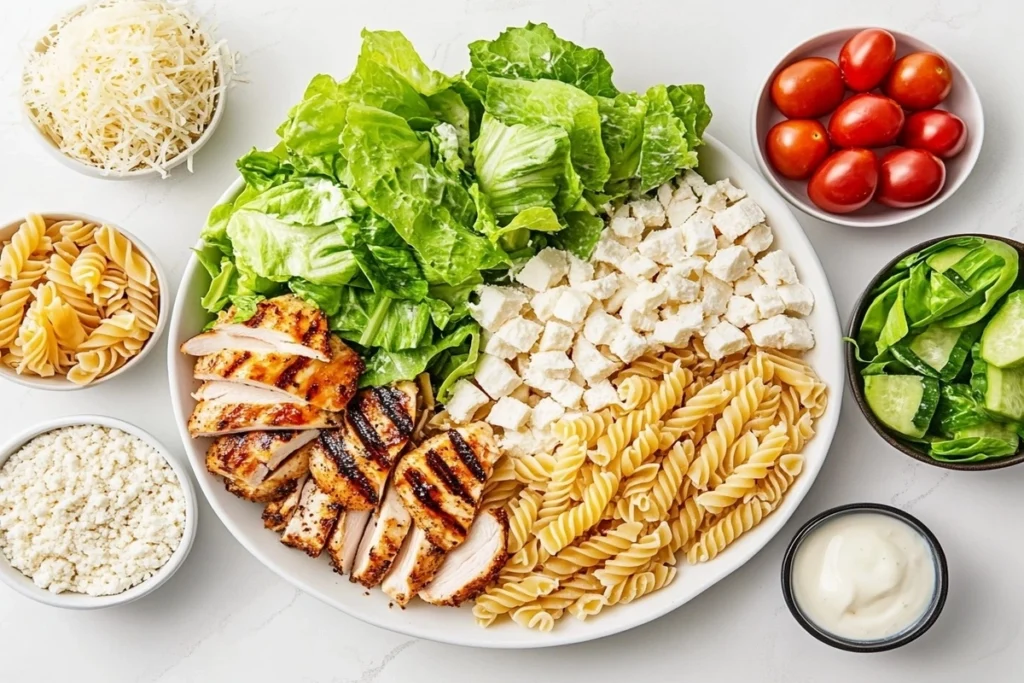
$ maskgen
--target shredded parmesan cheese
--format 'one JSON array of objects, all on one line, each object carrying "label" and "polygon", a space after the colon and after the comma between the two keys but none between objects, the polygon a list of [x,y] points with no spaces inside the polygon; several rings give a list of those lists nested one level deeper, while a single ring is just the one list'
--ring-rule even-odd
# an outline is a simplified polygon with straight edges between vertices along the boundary
[{"label": "shredded parmesan cheese", "polygon": [[152,168],[165,175],[168,164],[191,148],[210,124],[225,84],[224,44],[214,44],[210,37],[182,7],[155,0],[101,0],[63,18],[44,40],[47,50],[32,53],[25,68],[22,95],[32,119],[66,156],[115,175]]}]

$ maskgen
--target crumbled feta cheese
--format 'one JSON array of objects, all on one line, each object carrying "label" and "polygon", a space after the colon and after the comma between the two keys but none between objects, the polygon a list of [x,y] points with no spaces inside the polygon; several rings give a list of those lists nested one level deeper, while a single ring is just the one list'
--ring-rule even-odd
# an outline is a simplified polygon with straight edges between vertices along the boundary
[{"label": "crumbled feta cheese", "polygon": [[507,321],[493,336],[500,339],[520,353],[528,352],[537,341],[543,330],[543,326],[526,318],[520,316]]},{"label": "crumbled feta cheese", "polygon": [[479,303],[467,305],[471,316],[480,324],[483,329],[494,332],[508,320],[518,315],[527,299],[524,294],[513,288],[482,285],[475,290],[479,297]]},{"label": "crumbled feta cheese", "polygon": [[[577,339],[572,352],[572,360],[588,384],[593,384],[607,378],[618,369],[618,365],[604,356],[593,343],[582,337]],[[624,328],[618,337],[625,336],[629,331]]]},{"label": "crumbled feta cheese", "polygon": [[668,302],[676,303],[687,303],[695,301],[699,294],[700,284],[697,280],[689,279],[687,269],[676,266],[665,271],[658,277],[657,282],[666,288]]},{"label": "crumbled feta cheese", "polygon": [[694,215],[699,206],[699,200],[692,193],[689,188],[684,186],[686,191],[686,196],[678,196],[681,194],[678,190],[667,210],[668,222],[672,228],[681,228],[690,217]]},{"label": "crumbled feta cheese", "polygon": [[566,351],[571,348],[572,342],[575,336],[575,331],[570,327],[559,322],[553,320],[546,323],[540,342],[540,351]]},{"label": "crumbled feta cheese", "polygon": [[622,325],[620,320],[603,310],[598,310],[591,313],[586,319],[583,330],[583,337],[594,345],[607,345],[614,339],[615,335]]},{"label": "crumbled feta cheese", "polygon": [[620,318],[635,331],[652,331],[657,320],[657,308],[667,301],[668,295],[666,288],[660,284],[649,282],[641,282],[631,294],[625,300],[620,311]]},{"label": "crumbled feta cheese", "polygon": [[573,324],[582,323],[586,316],[593,299],[587,294],[573,289],[567,288],[560,296],[554,308],[554,316],[559,319],[568,323]]},{"label": "crumbled feta cheese", "polygon": [[510,431],[503,432],[498,438],[498,443],[503,452],[514,458],[524,457],[528,455],[532,455],[542,450],[542,447],[535,434],[524,431]]},{"label": "crumbled feta cheese", "polygon": [[750,345],[750,341],[742,331],[728,322],[722,322],[716,326],[705,336],[704,341],[705,348],[712,359],[718,360],[728,355],[742,351]]},{"label": "crumbled feta cheese", "polygon": [[681,306],[679,311],[656,324],[652,337],[653,340],[671,347],[678,347],[685,346],[693,335],[698,332],[703,321],[703,312],[697,304],[688,306]]},{"label": "crumbled feta cheese", "polygon": [[632,253],[620,266],[620,270],[627,275],[635,279],[649,279],[654,277],[657,273],[659,269],[655,262],[639,253]]},{"label": "crumbled feta cheese", "polygon": [[670,265],[686,257],[686,248],[684,234],[682,228],[670,228],[651,232],[638,247],[640,254],[661,265]]},{"label": "crumbled feta cheese", "polygon": [[600,301],[603,301],[613,296],[619,287],[619,275],[615,273],[611,273],[581,284],[575,287],[579,291],[583,292]]},{"label": "crumbled feta cheese", "polygon": [[737,280],[733,283],[735,294],[742,296],[750,296],[756,288],[764,284],[760,276],[754,271],[749,271],[747,274]]},{"label": "crumbled feta cheese", "polygon": [[526,264],[515,277],[517,281],[538,292],[543,292],[556,285],[568,274],[569,267],[565,252],[550,247],[542,250],[532,258]]},{"label": "crumbled feta cheese", "polygon": [[684,183],[690,187],[696,196],[701,197],[708,187],[708,183],[697,173],[691,169],[689,169],[684,172],[681,182]]},{"label": "crumbled feta cheese", "polygon": [[559,299],[563,292],[568,291],[568,287],[560,286],[538,294],[534,295],[530,302],[531,307],[535,316],[541,321],[545,322],[551,319],[554,315],[554,309]]},{"label": "crumbled feta cheese", "polygon": [[612,353],[625,363],[631,363],[645,353],[648,348],[648,344],[644,337],[633,331],[623,327],[623,329],[609,347]]},{"label": "crumbled feta cheese", "polygon": [[727,198],[717,185],[709,185],[701,197],[700,205],[710,211],[715,212],[723,211],[727,206]]},{"label": "crumbled feta cheese", "polygon": [[798,283],[796,284],[788,284],[778,287],[778,293],[785,305],[786,311],[803,315],[808,315],[812,312],[814,304],[814,298],[812,292],[807,286]]},{"label": "crumbled feta cheese", "polygon": [[561,418],[565,412],[565,408],[551,397],[546,397],[541,399],[534,407],[531,416],[531,426],[536,430],[542,430]]},{"label": "crumbled feta cheese", "polygon": [[512,397],[503,397],[493,406],[486,420],[489,424],[513,431],[517,431],[525,425],[530,416],[531,408],[526,404]]},{"label": "crumbled feta cheese", "polygon": [[628,248],[614,239],[610,230],[606,230],[601,236],[592,255],[591,260],[597,262],[603,262],[618,267],[630,256],[630,252]]},{"label": "crumbled feta cheese", "polygon": [[690,256],[680,259],[672,265],[673,269],[680,271],[687,277],[695,277],[699,279],[703,273],[706,265],[706,260],[698,256]]},{"label": "crumbled feta cheese", "polygon": [[721,322],[721,316],[717,315],[713,315],[709,316],[706,316],[702,322],[698,334],[703,337],[706,336],[709,332]]},{"label": "crumbled feta cheese", "polygon": [[664,225],[666,218],[665,210],[658,200],[650,198],[641,198],[630,203],[632,214],[643,222],[644,226],[651,228],[658,228]]},{"label": "crumbled feta cheese", "polygon": [[604,307],[607,312],[612,313],[618,312],[629,295],[636,289],[637,282],[627,277],[623,277],[619,279],[619,286],[615,293],[605,301]]},{"label": "crumbled feta cheese", "polygon": [[673,194],[675,190],[671,182],[666,182],[659,187],[656,194],[659,202],[666,210],[671,203]]},{"label": "crumbled feta cheese", "polygon": [[760,317],[758,314],[757,304],[749,298],[735,295],[730,298],[728,306],[724,317],[730,323],[739,328],[744,328],[759,321]]},{"label": "crumbled feta cheese", "polygon": [[790,258],[786,252],[776,250],[761,257],[755,265],[755,269],[767,283],[772,285],[785,284],[796,284],[798,280],[795,268]]},{"label": "crumbled feta cheese", "polygon": [[720,315],[725,312],[727,307],[729,298],[733,293],[732,288],[729,284],[705,272],[702,278],[702,297],[701,301],[706,315]]},{"label": "crumbled feta cheese", "polygon": [[785,312],[785,304],[776,288],[768,285],[761,285],[755,289],[751,295],[758,308],[759,316],[764,319],[779,315]]},{"label": "crumbled feta cheese", "polygon": [[445,409],[454,421],[458,423],[465,423],[470,422],[476,412],[490,401],[489,397],[470,381],[462,379],[455,384],[451,397],[445,405]]},{"label": "crumbled feta cheese", "polygon": [[774,237],[770,227],[766,224],[762,223],[755,226],[741,238],[740,244],[746,248],[755,256],[768,249],[773,242]]},{"label": "crumbled feta cheese", "polygon": [[714,224],[722,234],[728,235],[733,242],[746,234],[752,228],[765,220],[765,215],[761,209],[751,198],[747,197],[715,214],[714,219]]},{"label": "crumbled feta cheese", "polygon": [[610,222],[611,231],[617,236],[623,238],[637,238],[643,234],[645,227],[643,222],[640,218],[631,216],[614,216]]},{"label": "crumbled feta cheese", "polygon": [[565,352],[556,351],[534,353],[530,361],[530,369],[545,374],[550,378],[559,379],[567,379],[574,367],[573,361],[571,361]]},{"label": "crumbled feta cheese", "polygon": [[550,395],[550,397],[566,408],[571,409],[578,407],[582,398],[584,391],[583,387],[568,380],[555,380],[549,386],[547,390]]},{"label": "crumbled feta cheese", "polygon": [[793,318],[786,315],[777,315],[752,325],[748,328],[756,345],[760,347],[790,350],[808,350],[814,346],[813,334],[808,325],[803,319]]},{"label": "crumbled feta cheese", "polygon": [[717,249],[717,240],[712,222],[712,214],[705,209],[700,209],[685,222],[682,227],[684,234],[687,253],[691,255],[713,255]]},{"label": "crumbled feta cheese", "polygon": [[481,388],[493,399],[499,399],[508,395],[523,382],[520,378],[505,361],[497,357],[485,353],[481,357],[474,374],[474,378]]},{"label": "crumbled feta cheese", "polygon": [[733,242],[725,235],[719,234],[716,238],[717,249],[720,250],[733,246]]},{"label": "crumbled feta cheese", "polygon": [[729,178],[725,178],[716,182],[715,185],[726,197],[730,203],[738,201],[746,197],[747,193],[743,190],[734,186]]},{"label": "crumbled feta cheese", "polygon": [[609,406],[618,404],[618,396],[615,388],[611,381],[606,379],[596,384],[584,392],[583,399],[588,411],[595,412]]},{"label": "crumbled feta cheese", "polygon": [[505,360],[510,360],[516,357],[518,351],[495,333],[489,333],[485,331],[484,335],[485,337],[484,352],[491,355],[496,356]]},{"label": "crumbled feta cheese", "polygon": [[706,271],[722,281],[732,282],[743,276],[753,265],[753,258],[748,250],[741,246],[731,246],[724,249],[719,250],[706,267]]},{"label": "crumbled feta cheese", "polygon": [[577,286],[594,279],[594,265],[581,259],[570,253],[568,255],[569,265],[568,278],[570,286]]}]

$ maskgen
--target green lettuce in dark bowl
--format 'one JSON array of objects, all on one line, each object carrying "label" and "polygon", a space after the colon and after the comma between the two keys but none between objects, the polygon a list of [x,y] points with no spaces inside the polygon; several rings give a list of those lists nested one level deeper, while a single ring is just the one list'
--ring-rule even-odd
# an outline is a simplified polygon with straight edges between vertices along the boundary
[{"label": "green lettuce in dark bowl", "polygon": [[956,470],[985,470],[1011,466],[1024,460],[1020,437],[1024,434],[1024,286],[1019,265],[1024,245],[1008,238],[972,234],[929,240],[897,256],[873,279],[858,302],[850,324],[846,354],[848,375],[859,407],[877,432],[898,450],[925,463]]}]

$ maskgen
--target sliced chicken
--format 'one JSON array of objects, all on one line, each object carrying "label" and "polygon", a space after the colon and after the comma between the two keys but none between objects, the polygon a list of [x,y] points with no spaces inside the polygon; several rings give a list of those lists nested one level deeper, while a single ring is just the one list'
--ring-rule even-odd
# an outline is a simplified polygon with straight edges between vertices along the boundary
[{"label": "sliced chicken", "polygon": [[413,526],[407,536],[398,555],[392,565],[381,586],[382,590],[401,606],[405,606],[430,582],[445,556],[444,551],[431,543],[420,528]]},{"label": "sliced chicken", "polygon": [[374,587],[381,583],[390,568],[402,545],[411,525],[411,518],[393,487],[388,488],[379,509],[374,515],[374,519],[363,534],[353,566],[351,578],[369,588]]},{"label": "sliced chicken", "polygon": [[312,479],[307,479],[303,486],[298,506],[282,533],[281,542],[289,546],[303,551],[312,557],[318,557],[326,544],[330,534],[338,520],[341,508],[329,495],[320,490]]},{"label": "sliced chicken", "polygon": [[411,382],[401,382],[394,386],[376,387],[360,391],[350,404],[341,429],[322,432],[313,445],[310,463],[311,474],[321,488],[332,496],[348,510],[366,510],[378,507],[388,476],[398,457],[402,452],[414,427],[417,386]]},{"label": "sliced chicken", "polygon": [[225,479],[225,486],[228,491],[241,498],[254,502],[265,503],[285,498],[301,487],[308,474],[309,462],[308,444],[294,453],[289,457],[262,482],[257,486],[251,486],[232,479]]},{"label": "sliced chicken", "polygon": [[499,453],[490,425],[476,423],[431,437],[403,458],[395,469],[393,483],[417,526],[423,529],[431,543],[449,551],[457,547],[464,541],[475,516],[486,479],[490,476]]},{"label": "sliced chicken", "polygon": [[255,315],[243,322],[233,322],[236,316],[234,307],[221,314],[213,329],[190,339],[181,346],[181,352],[195,356],[202,356],[225,350],[235,350],[262,353],[281,353],[312,358],[325,362],[332,358],[328,321],[319,308],[294,295],[284,295],[257,303]]},{"label": "sliced chicken", "polygon": [[202,401],[196,405],[188,422],[188,429],[192,437],[212,437],[261,430],[323,429],[337,427],[342,423],[343,414],[324,411],[308,405],[294,404],[237,404],[212,401]]},{"label": "sliced chicken", "polygon": [[282,392],[226,381],[212,381],[203,383],[197,391],[191,396],[198,401],[207,401],[224,403],[267,404],[294,403],[305,404],[301,399]]},{"label": "sliced chicken", "polygon": [[254,486],[259,484],[291,454],[314,439],[318,434],[318,430],[282,430],[280,431],[258,431],[227,435],[216,438],[207,451],[206,464],[210,472]]},{"label": "sliced chicken", "polygon": [[303,478],[298,483],[294,490],[283,499],[269,502],[265,506],[262,516],[265,528],[279,533],[283,531],[298,506],[302,489],[307,479]]},{"label": "sliced chicken", "polygon": [[431,604],[447,606],[456,606],[479,595],[497,576],[508,559],[507,547],[509,528],[508,518],[503,508],[491,508],[481,513],[473,524],[465,542],[447,555],[431,581],[419,594],[420,598]]},{"label": "sliced chicken", "polygon": [[351,511],[343,510],[333,532],[329,538],[327,548],[332,564],[337,572],[343,574],[351,571],[362,536],[372,517],[372,512],[368,510]]},{"label": "sliced chicken", "polygon": [[332,361],[325,362],[307,357],[281,353],[257,353],[239,350],[224,350],[198,358],[194,370],[194,378],[205,381],[230,381],[288,394],[323,410],[342,411],[356,392],[359,377],[365,366],[359,355],[335,337],[331,337]]}]

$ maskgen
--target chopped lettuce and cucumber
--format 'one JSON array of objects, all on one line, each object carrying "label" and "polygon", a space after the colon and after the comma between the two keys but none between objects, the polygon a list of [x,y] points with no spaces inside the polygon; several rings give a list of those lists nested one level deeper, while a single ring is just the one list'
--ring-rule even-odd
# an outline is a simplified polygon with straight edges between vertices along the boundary
[{"label": "chopped lettuce and cucumber", "polygon": [[562,40],[545,24],[529,24],[469,45],[470,70],[454,77],[429,68],[401,32],[364,31],[362,48],[352,74],[342,82],[323,74],[316,76],[278,129],[279,144],[269,151],[252,150],[236,162],[246,186],[232,201],[216,206],[209,215],[198,257],[213,281],[201,304],[212,314],[231,306],[240,320],[250,316],[259,300],[290,291],[318,305],[331,320],[332,329],[358,349],[368,361],[362,385],[380,385],[430,372],[441,401],[457,379],[473,372],[480,346],[480,329],[467,315],[474,286],[508,279],[510,269],[547,246],[556,246],[588,259],[605,224],[600,215],[609,204],[654,188],[697,164],[697,150],[711,117],[701,85],[654,86],[644,93],[621,92],[612,83],[612,68],[601,51]]},{"label": "chopped lettuce and cucumber", "polygon": [[958,237],[940,241],[901,260],[874,290],[854,339],[866,400],[875,417],[899,437],[927,448],[931,456],[939,461],[969,463],[1016,454],[1024,427],[1024,288],[1019,281],[1018,251],[1002,241],[978,237]]}]

